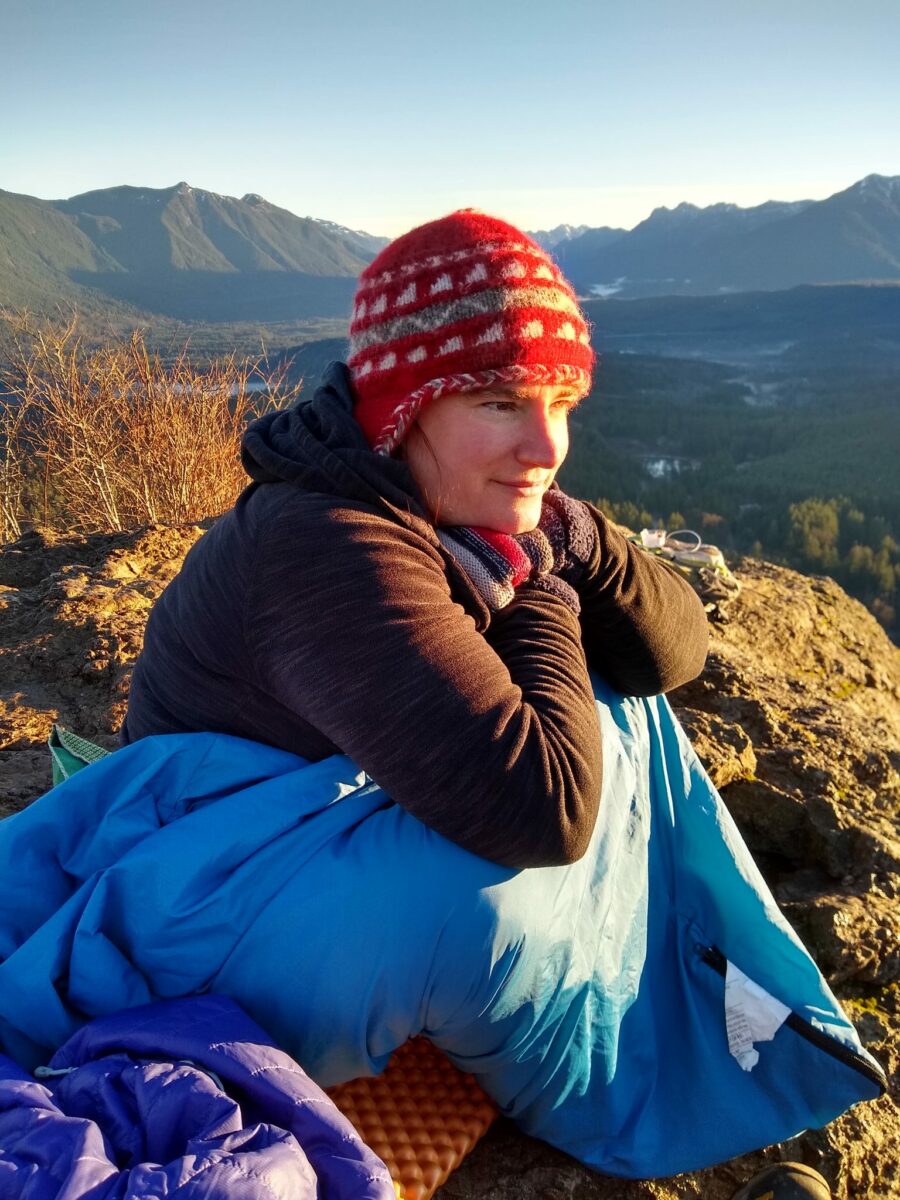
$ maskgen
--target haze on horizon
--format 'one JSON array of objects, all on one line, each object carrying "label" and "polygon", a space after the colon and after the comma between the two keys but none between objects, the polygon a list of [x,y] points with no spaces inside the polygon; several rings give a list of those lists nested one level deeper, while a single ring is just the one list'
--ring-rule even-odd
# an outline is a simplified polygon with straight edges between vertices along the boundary
[{"label": "haze on horizon", "polygon": [[51,199],[121,184],[163,188],[181,181],[230,196],[256,192],[286,209],[388,237],[456,207],[473,204],[534,230],[563,223],[632,227],[661,205],[825,198],[869,174],[900,175],[900,81],[894,65],[900,37],[900,6],[892,0],[798,0],[723,6],[720,0],[638,0],[626,9],[589,0],[564,0],[553,8],[525,2],[511,19],[505,0],[458,0],[453,9],[419,7],[417,0],[385,0],[379,7],[343,0],[327,4],[265,0],[249,6],[236,0],[158,0],[153,8],[95,0],[65,6],[57,0],[2,0],[0,40],[6,51],[0,85],[5,120],[0,133],[0,188]]}]

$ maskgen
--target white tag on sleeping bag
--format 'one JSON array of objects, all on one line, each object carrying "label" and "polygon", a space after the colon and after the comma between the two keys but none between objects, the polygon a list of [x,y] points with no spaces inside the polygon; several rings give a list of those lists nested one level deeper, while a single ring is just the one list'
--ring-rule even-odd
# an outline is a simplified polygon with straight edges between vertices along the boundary
[{"label": "white tag on sleeping bag", "polygon": [[725,986],[725,1016],[729,1050],[744,1071],[751,1071],[760,1058],[753,1046],[756,1042],[770,1041],[789,1015],[791,1010],[767,992],[736,967],[732,962],[728,961]]}]

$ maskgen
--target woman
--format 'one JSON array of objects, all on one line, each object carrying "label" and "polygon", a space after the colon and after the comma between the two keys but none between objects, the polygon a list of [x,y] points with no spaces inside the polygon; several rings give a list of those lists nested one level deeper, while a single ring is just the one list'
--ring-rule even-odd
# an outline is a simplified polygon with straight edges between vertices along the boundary
[{"label": "woman", "polygon": [[453,842],[492,861],[520,868],[573,862],[586,852],[600,797],[601,745],[589,665],[627,695],[650,695],[669,690],[699,674],[708,644],[704,611],[691,587],[663,564],[632,546],[594,509],[551,489],[568,447],[568,415],[590,388],[593,359],[585,321],[567,281],[540,247],[509,224],[466,210],[417,229],[390,244],[361,275],[351,327],[349,368],[335,363],[311,402],[258,420],[245,437],[244,462],[255,483],[195,548],[151,615],[132,687],[123,740],[190,730],[222,731],[276,745],[315,761],[339,751],[348,754],[401,806]]},{"label": "woman", "polygon": [[192,550],[150,616],[119,751],[31,807],[0,846],[6,912],[0,934],[0,1041],[31,1062],[90,1017],[158,998],[212,990],[233,997],[324,1085],[380,1068],[406,1038],[423,1032],[471,1072],[522,1127],[602,1170],[629,1176],[672,1174],[720,1160],[828,1120],[884,1081],[779,912],[660,693],[697,675],[707,650],[704,612],[689,586],[663,564],[632,546],[594,509],[557,489],[572,408],[589,391],[593,361],[587,326],[570,286],[540,246],[506,223],[465,209],[414,230],[386,247],[359,279],[347,365],[333,364],[312,399],[253,423],[242,451],[252,485]]}]

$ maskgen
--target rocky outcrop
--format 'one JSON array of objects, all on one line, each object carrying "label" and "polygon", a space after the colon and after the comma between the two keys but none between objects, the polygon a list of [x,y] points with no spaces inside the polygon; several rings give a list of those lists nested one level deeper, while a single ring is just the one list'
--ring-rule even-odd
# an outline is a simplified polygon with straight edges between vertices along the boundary
[{"label": "rocky outcrop", "polygon": [[[742,590],[713,626],[710,660],[702,677],[670,698],[775,892],[893,1081],[894,1095],[855,1109],[826,1129],[714,1169],[669,1181],[630,1183],[598,1177],[500,1121],[440,1192],[442,1200],[696,1198],[723,1200],[764,1161],[779,1157],[799,1158],[823,1171],[839,1198],[900,1199],[900,1120],[896,1109],[900,1020],[900,655],[868,612],[828,579],[811,578],[752,559],[736,564]],[[0,550],[0,812],[9,814],[49,787],[49,765],[44,743],[54,720],[110,747],[122,717],[131,669],[150,607],[203,529],[193,526],[87,538],[61,538],[38,531]]]},{"label": "rocky outcrop", "polygon": [[61,538],[47,531],[29,533],[17,542],[0,547],[0,816],[13,811],[48,788],[50,779],[45,743],[55,720],[104,746],[113,747],[124,715],[131,669],[141,647],[144,626],[153,602],[178,569],[185,554],[204,529],[188,526],[82,538]]}]

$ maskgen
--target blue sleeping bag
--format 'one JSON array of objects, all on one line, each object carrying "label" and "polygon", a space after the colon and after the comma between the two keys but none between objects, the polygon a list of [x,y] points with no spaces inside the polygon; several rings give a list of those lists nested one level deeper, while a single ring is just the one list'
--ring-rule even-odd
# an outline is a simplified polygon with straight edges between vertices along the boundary
[{"label": "blue sleeping bag", "polygon": [[660,1176],[702,1167],[822,1124],[884,1089],[884,1079],[772,898],[727,812],[663,698],[625,699],[596,681],[605,762],[599,820],[587,855],[574,866],[516,871],[484,861],[448,842],[397,806],[344,756],[309,764],[283,751],[221,735],[176,735],[145,739],[87,768],[0,827],[0,1046],[30,1070],[91,1018],[158,999],[212,991],[231,996],[323,1086],[382,1069],[392,1051],[416,1033],[428,1036],[482,1085],[520,1126],[603,1172],[632,1177]]}]

